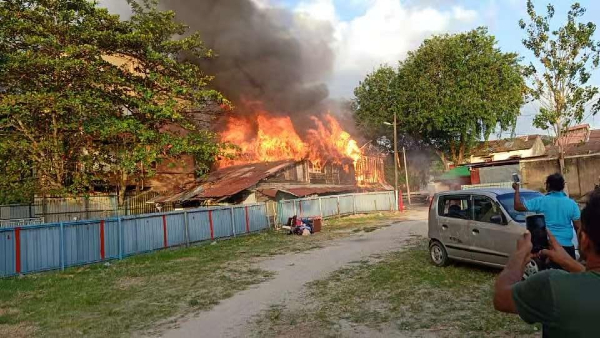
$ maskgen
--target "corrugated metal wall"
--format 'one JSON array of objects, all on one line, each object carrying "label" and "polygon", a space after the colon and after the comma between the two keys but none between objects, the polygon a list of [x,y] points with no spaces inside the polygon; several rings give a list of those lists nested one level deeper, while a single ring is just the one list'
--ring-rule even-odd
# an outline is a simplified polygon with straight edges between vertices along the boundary
[{"label": "corrugated metal wall", "polygon": [[321,216],[325,218],[338,215],[344,215],[376,211],[390,211],[395,210],[394,195],[393,191],[356,194],[347,194],[343,195],[280,201],[279,204],[279,224],[286,224],[288,219],[296,215],[303,217]]},{"label": "corrugated metal wall", "polygon": [[56,223],[10,228],[0,228],[0,277],[62,268],[120,258],[141,253],[212,239],[225,238],[266,229],[269,227],[266,206],[261,204],[242,206],[206,208],[157,214],[130,216],[100,220]]},{"label": "corrugated metal wall", "polygon": [[[254,204],[241,206],[208,208],[105,219],[101,220],[55,223],[9,228],[0,228],[0,277],[18,274],[65,268],[69,266],[83,265],[196,242],[229,237],[263,230],[269,227],[266,204]],[[335,215],[385,210],[393,210],[393,192],[379,192],[377,193],[354,194],[284,201],[279,203],[279,221],[284,224],[290,216],[298,214],[303,217],[320,216],[327,217]]]}]

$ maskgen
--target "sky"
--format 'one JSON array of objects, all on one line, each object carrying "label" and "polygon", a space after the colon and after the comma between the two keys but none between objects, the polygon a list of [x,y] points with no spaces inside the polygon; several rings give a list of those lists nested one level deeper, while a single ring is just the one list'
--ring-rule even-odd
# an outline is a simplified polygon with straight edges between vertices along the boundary
[{"label": "sky", "polygon": [[[479,26],[488,26],[490,34],[497,37],[499,47],[506,52],[516,52],[523,58],[522,62],[527,64],[533,60],[533,54],[522,45],[521,41],[525,34],[518,25],[519,19],[526,18],[526,0],[251,0],[262,6],[275,6],[284,7],[299,15],[329,22],[333,28],[335,37],[332,45],[335,55],[334,70],[326,81],[329,87],[331,97],[351,99],[353,95],[353,90],[364,77],[382,64],[395,65],[406,56],[407,52],[415,49],[428,37],[435,34],[454,33],[473,29]],[[536,103],[523,106],[517,125],[516,135],[523,135],[536,133],[548,134],[544,131],[536,130],[532,125],[533,117],[538,109]],[[589,21],[600,20],[600,1],[588,0],[580,0],[581,5],[587,9],[583,20]],[[552,0],[556,10],[555,22],[564,23],[571,1],[563,0]],[[124,0],[102,0],[101,4],[119,12],[126,5]],[[534,4],[539,13],[544,13],[549,0],[535,0]],[[584,122],[600,129],[600,116],[590,116]],[[600,70],[595,70],[591,82],[600,86]]]}]

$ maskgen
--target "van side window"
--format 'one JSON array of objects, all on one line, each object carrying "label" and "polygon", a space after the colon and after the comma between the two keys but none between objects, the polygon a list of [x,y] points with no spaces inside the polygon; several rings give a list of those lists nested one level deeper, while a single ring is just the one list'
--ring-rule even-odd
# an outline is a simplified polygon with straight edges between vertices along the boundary
[{"label": "van side window", "polygon": [[492,216],[499,216],[504,222],[504,217],[502,212],[498,204],[488,197],[484,196],[473,196],[474,221],[492,223]]},{"label": "van side window", "polygon": [[468,195],[464,195],[460,196],[441,196],[439,199],[438,210],[439,216],[463,219],[471,219],[471,204],[470,199]]}]

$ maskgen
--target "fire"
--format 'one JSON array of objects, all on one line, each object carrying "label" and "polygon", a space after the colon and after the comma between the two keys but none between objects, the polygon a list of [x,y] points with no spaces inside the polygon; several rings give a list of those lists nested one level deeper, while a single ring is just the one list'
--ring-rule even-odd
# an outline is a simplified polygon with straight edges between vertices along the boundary
[{"label": "fire", "polygon": [[332,162],[340,164],[345,160],[352,160],[355,165],[362,155],[357,143],[348,132],[344,131],[337,120],[331,114],[326,114],[323,120],[312,116],[316,129],[305,130],[305,141],[300,137],[289,117],[275,116],[264,109],[253,106],[253,113],[251,118],[237,117],[228,117],[226,129],[221,133],[221,141],[236,145],[239,149],[231,150],[230,154],[233,159],[223,159],[219,163],[222,168],[233,165],[260,162],[268,162],[292,159],[297,160],[308,159],[317,168],[328,162]]},{"label": "fire", "polygon": [[287,159],[292,159],[301,160],[305,155],[307,151],[306,146],[295,131],[290,117],[274,117],[270,116],[265,112],[259,112],[256,116],[255,122],[256,126],[250,121],[241,118],[229,117],[227,124],[227,129],[220,135],[223,142],[230,143],[239,147],[239,152],[234,151],[231,153],[235,158],[231,160],[228,159],[221,161],[221,167],[239,164],[258,162],[269,162]]},{"label": "fire", "polygon": [[[340,164],[342,158],[350,158],[356,163],[361,157],[361,152],[356,141],[351,138],[350,134],[343,130],[337,120],[329,114],[325,114],[325,119],[327,126],[322,121],[315,117],[311,117],[317,128],[308,131],[309,139],[308,141],[309,147],[308,159],[316,165],[321,164],[325,160],[332,160]],[[329,155],[329,158],[323,158],[323,154]]]}]

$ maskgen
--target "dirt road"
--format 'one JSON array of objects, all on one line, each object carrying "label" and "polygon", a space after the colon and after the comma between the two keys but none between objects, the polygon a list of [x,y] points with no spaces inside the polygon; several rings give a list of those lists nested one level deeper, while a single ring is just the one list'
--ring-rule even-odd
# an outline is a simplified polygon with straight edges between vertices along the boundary
[{"label": "dirt road", "polygon": [[176,326],[161,332],[159,336],[176,338],[187,337],[248,337],[249,323],[273,304],[293,304],[301,301],[302,289],[307,282],[320,279],[349,263],[369,258],[371,256],[401,249],[408,240],[415,236],[427,236],[426,211],[411,212],[410,219],[369,233],[360,233],[343,239],[332,241],[327,247],[303,253],[278,256],[258,263],[260,267],[275,272],[276,276],[270,280],[226,299],[209,311],[177,321]]}]

